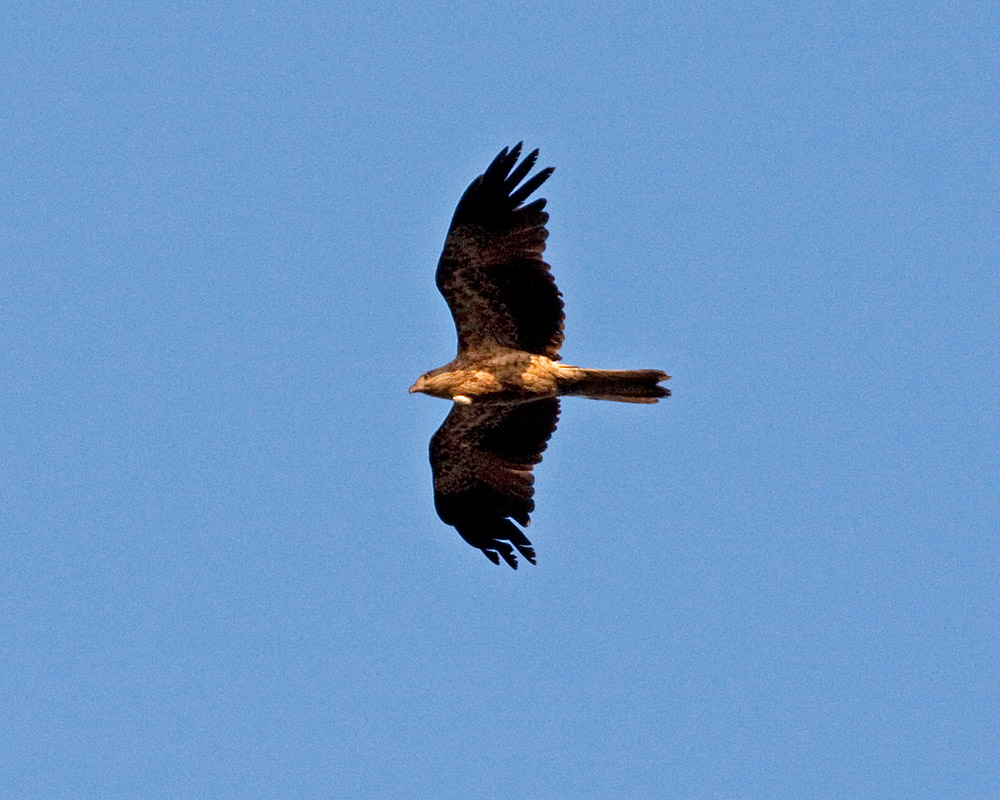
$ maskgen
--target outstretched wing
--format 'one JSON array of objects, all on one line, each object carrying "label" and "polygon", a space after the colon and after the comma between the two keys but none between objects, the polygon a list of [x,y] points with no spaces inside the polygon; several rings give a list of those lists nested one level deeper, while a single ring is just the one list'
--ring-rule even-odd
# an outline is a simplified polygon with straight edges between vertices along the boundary
[{"label": "outstretched wing", "polygon": [[436,272],[436,283],[450,307],[457,329],[459,355],[470,349],[490,349],[499,345],[557,359],[563,339],[563,302],[542,255],[547,237],[545,199],[538,199],[525,206],[521,204],[551,175],[553,168],[543,170],[521,184],[535,163],[539,150],[534,150],[518,165],[522,144],[518,143],[511,151],[504,147],[485,172],[471,184],[458,203]]},{"label": "outstretched wing", "polygon": [[527,527],[530,513],[534,510],[532,467],[538,463],[557,424],[559,409],[559,399],[547,398],[516,404],[455,404],[445,421],[430,441],[430,456],[437,513],[444,522],[455,527],[466,542],[482,550],[497,565],[501,556],[513,568],[518,568],[514,547],[534,565],[535,551],[523,533],[508,517]]}]

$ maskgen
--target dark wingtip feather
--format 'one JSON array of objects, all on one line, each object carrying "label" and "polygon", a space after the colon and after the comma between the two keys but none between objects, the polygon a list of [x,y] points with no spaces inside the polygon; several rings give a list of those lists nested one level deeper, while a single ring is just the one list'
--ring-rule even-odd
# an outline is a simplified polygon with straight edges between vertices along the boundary
[{"label": "dark wingtip feather", "polygon": [[515,189],[520,182],[530,171],[537,159],[539,151],[535,149],[524,158],[513,170],[509,175],[504,183],[504,190],[508,194]]},{"label": "dark wingtip feather", "polygon": [[554,167],[547,167],[528,180],[523,185],[510,195],[511,201],[516,205],[520,204],[536,190],[551,176],[554,171]]},{"label": "dark wingtip feather", "polygon": [[[509,152],[507,147],[504,147],[497,155],[486,169],[484,176],[491,176],[496,173],[500,166],[508,157]],[[504,169],[504,175],[509,170],[509,166],[506,171]]]},{"label": "dark wingtip feather", "polygon": [[521,143],[519,142],[509,150],[505,147],[493,161],[486,173],[493,177],[503,179],[521,156]]},{"label": "dark wingtip feather", "polygon": [[532,564],[536,564],[536,553],[531,543],[523,533],[514,526],[510,524],[509,529],[509,540],[518,551]]},{"label": "dark wingtip feather", "polygon": [[498,553],[510,567],[516,570],[518,567],[518,562],[512,547],[504,541],[495,541],[494,544]]},{"label": "dark wingtip feather", "polygon": [[524,544],[516,542],[513,542],[514,545],[521,554],[533,565],[537,564],[535,549],[529,544]]},{"label": "dark wingtip feather", "polygon": [[509,195],[510,199],[515,207],[521,203],[550,177],[555,167],[549,167],[539,172],[518,189],[514,191],[517,186],[531,170],[536,163],[539,153],[537,148],[533,150],[518,164],[523,145],[522,140],[511,148],[505,147],[498,153],[485,172],[483,178],[490,183],[501,182],[504,194]]}]

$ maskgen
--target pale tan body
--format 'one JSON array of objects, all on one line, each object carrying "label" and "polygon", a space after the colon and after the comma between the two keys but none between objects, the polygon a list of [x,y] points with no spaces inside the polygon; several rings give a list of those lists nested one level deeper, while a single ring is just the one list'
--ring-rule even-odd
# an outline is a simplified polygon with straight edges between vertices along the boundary
[{"label": "pale tan body", "polygon": [[655,403],[657,397],[669,394],[667,390],[656,387],[656,383],[669,377],[665,373],[651,370],[629,371],[587,369],[561,363],[547,357],[509,348],[496,347],[485,351],[466,350],[448,364],[425,373],[409,389],[410,393],[420,392],[462,404],[515,402],[564,395],[577,395],[598,399],[637,403]]},{"label": "pale tan body", "polygon": [[420,392],[461,403],[513,401],[526,398],[555,397],[564,388],[583,377],[585,370],[557,362],[547,357],[506,348],[495,348],[485,353],[472,351],[464,353],[448,364],[424,374],[410,387],[410,392]]}]

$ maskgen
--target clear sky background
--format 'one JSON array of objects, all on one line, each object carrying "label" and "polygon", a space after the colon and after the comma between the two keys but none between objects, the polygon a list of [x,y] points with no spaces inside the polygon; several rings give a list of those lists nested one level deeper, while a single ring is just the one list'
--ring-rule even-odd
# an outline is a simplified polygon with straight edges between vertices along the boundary
[{"label": "clear sky background", "polygon": [[[0,796],[14,798],[580,798],[986,798],[1000,793],[999,343],[1000,339],[1000,14],[987,3],[463,3],[6,3],[0,29]],[[536,567],[496,568],[435,517],[426,445],[449,405],[405,391],[418,374],[454,356],[454,329],[432,274],[458,196],[503,146],[522,140],[557,170],[543,190],[551,213],[548,257],[567,304],[565,360],[590,366],[664,368],[675,396],[653,407],[569,400],[537,476]]]}]

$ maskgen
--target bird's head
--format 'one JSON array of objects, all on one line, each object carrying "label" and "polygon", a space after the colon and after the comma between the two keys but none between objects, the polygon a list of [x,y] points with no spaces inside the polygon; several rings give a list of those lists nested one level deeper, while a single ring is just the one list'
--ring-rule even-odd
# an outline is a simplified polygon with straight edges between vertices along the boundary
[{"label": "bird's head", "polygon": [[425,373],[419,377],[416,381],[409,389],[409,393],[419,392],[451,400],[452,394],[450,390],[450,381],[444,369],[440,368]]}]

